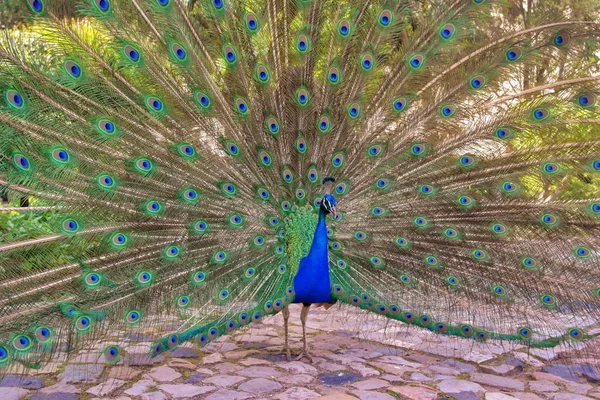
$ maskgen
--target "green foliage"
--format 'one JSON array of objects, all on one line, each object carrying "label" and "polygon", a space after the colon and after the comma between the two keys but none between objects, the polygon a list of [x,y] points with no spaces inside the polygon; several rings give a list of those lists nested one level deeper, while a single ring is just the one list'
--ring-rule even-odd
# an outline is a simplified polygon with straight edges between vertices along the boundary
[{"label": "green foliage", "polygon": [[[0,204],[0,245],[8,243],[41,238],[56,234],[56,225],[60,212],[55,210],[33,211],[4,211],[3,208],[18,207],[18,202]],[[39,246],[27,253],[27,257],[20,257],[10,252],[0,252],[0,276],[7,271],[4,267],[11,267],[15,265],[24,273],[34,270],[41,270],[50,268],[54,265],[63,265],[74,262],[74,257],[90,252],[99,243],[89,242],[80,242],[75,245],[65,242],[50,248]],[[40,206],[39,202],[32,198],[30,206]]]},{"label": "green foliage", "polygon": [[[10,29],[30,22],[31,12],[25,0],[2,0],[0,3],[0,29]],[[62,13],[57,15],[59,17],[71,18],[76,16],[74,10],[68,7],[64,7],[61,9]]]},{"label": "green foliage", "polygon": [[18,24],[22,23],[30,12],[27,7],[26,2],[21,0],[3,0],[0,9],[0,28],[2,29],[11,28]]},{"label": "green foliage", "polygon": [[53,211],[35,212],[23,212],[12,211],[8,212],[0,212],[0,244],[34,238],[52,232],[51,222],[55,214]]},{"label": "green foliage", "polygon": [[[526,195],[535,198],[543,198],[553,200],[561,200],[595,198],[600,191],[600,177],[595,174],[580,172],[581,165],[577,165],[577,170],[573,172],[574,168],[568,168],[562,173],[554,177],[547,177],[535,171],[521,177],[521,183],[525,190]],[[521,150],[535,149],[544,146],[549,146],[559,143],[573,143],[585,140],[591,140],[600,134],[600,128],[594,124],[577,123],[579,124],[572,124],[568,130],[563,130],[557,127],[554,134],[550,136],[542,136],[533,131],[521,132],[513,142],[514,147]],[[558,113],[567,111],[558,109]]]}]

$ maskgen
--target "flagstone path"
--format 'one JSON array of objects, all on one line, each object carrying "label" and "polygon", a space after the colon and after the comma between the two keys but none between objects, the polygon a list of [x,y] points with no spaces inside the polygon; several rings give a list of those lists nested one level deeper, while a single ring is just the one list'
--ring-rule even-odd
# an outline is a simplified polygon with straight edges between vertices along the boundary
[{"label": "flagstone path", "polygon": [[[575,349],[582,344],[559,347],[552,350],[531,349],[515,343],[479,342],[439,335],[357,310],[340,309],[335,306],[328,310],[311,309],[307,326],[313,364],[305,360],[287,361],[281,353],[283,341],[282,319],[280,315],[266,318],[262,324],[255,324],[231,336],[224,337],[199,350],[187,344],[166,355],[151,359],[146,354],[148,344],[136,344],[124,349],[128,355],[118,366],[105,366],[95,353],[81,353],[72,358],[65,369],[51,364],[27,376],[7,375],[0,379],[0,400],[90,400],[95,399],[146,400],[182,399],[231,400],[260,399],[297,400],[311,399],[334,400],[452,399],[461,400],[536,400],[540,399],[567,400],[600,399],[600,360],[565,358],[566,351]],[[295,350],[301,347],[300,309],[293,304],[290,331],[291,344]],[[591,346],[600,346],[600,340],[595,339]]]}]

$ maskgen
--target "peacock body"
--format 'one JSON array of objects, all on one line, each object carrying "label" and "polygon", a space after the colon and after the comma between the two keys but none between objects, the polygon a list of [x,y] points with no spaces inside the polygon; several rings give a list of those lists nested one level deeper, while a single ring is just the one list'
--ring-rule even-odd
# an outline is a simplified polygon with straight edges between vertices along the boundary
[{"label": "peacock body", "polygon": [[[331,286],[329,270],[328,243],[326,220],[326,216],[331,210],[331,203],[336,201],[330,194],[326,194],[323,201],[329,206],[320,205],[317,224],[314,230],[310,231],[311,225],[303,226],[304,230],[304,237],[313,237],[309,251],[300,261],[297,268],[293,268],[294,264],[292,262],[293,285],[295,292],[294,303],[327,303],[331,301]],[[287,240],[293,245],[293,237]],[[306,209],[310,211],[310,207]]]},{"label": "peacock body", "polygon": [[[510,2],[489,0],[387,1],[246,0],[242,2],[162,0],[27,0],[35,30],[0,39],[0,182],[12,198],[27,197],[30,206],[0,211],[42,215],[48,225],[16,238],[7,230],[0,244],[0,366],[19,364],[34,368],[66,351],[100,347],[107,362],[116,364],[123,356],[122,343],[148,331],[157,338],[148,351],[155,356],[190,341],[202,346],[230,332],[283,310],[291,303],[343,303],[442,334],[480,340],[514,340],[536,348],[589,339],[600,318],[600,136],[597,99],[600,77],[587,47],[600,36],[599,20],[555,11],[532,16],[527,24],[503,14]],[[60,16],[74,7],[80,17],[70,21]],[[495,26],[494,38],[482,26]]]}]

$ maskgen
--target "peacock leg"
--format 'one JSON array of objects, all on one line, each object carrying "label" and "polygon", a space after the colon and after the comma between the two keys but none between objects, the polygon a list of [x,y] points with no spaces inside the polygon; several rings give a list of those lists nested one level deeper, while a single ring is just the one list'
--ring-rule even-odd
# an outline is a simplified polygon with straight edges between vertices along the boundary
[{"label": "peacock leg", "polygon": [[306,357],[311,363],[313,362],[312,358],[309,353],[308,350],[306,338],[306,322],[308,314],[310,308],[310,304],[303,304],[303,307],[301,313],[301,318],[303,334],[303,349],[296,359],[296,360],[300,360],[302,357]]},{"label": "peacock leg", "polygon": [[282,310],[284,322],[284,327],[285,341],[283,349],[286,355],[286,359],[291,362],[291,356],[289,344],[288,326],[288,322],[290,314],[289,307],[288,309],[287,307]]}]

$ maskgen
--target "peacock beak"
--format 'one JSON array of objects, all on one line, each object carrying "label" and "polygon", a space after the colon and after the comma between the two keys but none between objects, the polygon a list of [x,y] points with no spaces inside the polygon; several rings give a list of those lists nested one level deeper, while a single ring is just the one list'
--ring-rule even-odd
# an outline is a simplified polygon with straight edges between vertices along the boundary
[{"label": "peacock beak", "polygon": [[334,218],[337,218],[337,214],[335,206],[332,205],[330,208],[330,210]]}]

